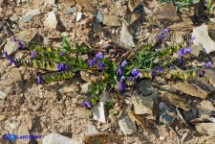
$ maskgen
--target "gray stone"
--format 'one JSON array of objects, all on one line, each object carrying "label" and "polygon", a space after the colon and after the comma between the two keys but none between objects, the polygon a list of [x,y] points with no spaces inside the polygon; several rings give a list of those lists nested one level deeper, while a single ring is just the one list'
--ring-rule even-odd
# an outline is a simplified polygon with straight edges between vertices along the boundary
[{"label": "gray stone", "polygon": [[0,99],[5,99],[7,95],[7,94],[0,90]]},{"label": "gray stone", "polygon": [[25,22],[26,23],[31,21],[34,15],[35,16],[40,14],[40,11],[37,9],[30,9],[30,11],[29,9],[23,17],[23,22]]},{"label": "gray stone", "polygon": [[135,114],[144,114],[153,115],[153,108],[154,102],[152,97],[151,96],[143,97],[145,96],[136,95],[134,96],[133,96],[131,100],[133,105],[134,105],[134,108]]},{"label": "gray stone", "polygon": [[125,135],[129,135],[134,134],[137,130],[136,126],[135,125],[128,116],[126,116],[124,117],[118,121],[118,126],[119,124],[120,129],[123,133]]},{"label": "gray stone", "polygon": [[83,93],[83,94],[88,92],[91,84],[91,82],[86,82],[88,83],[81,84],[80,88],[81,86],[81,93]]},{"label": "gray stone", "polygon": [[36,35],[38,32],[38,30],[34,28],[29,30],[27,29],[28,30],[24,30],[18,33],[16,36],[18,40],[26,42],[30,42]]},{"label": "gray stone", "polygon": [[93,119],[103,123],[106,123],[105,112],[104,107],[104,103],[103,102],[99,102],[98,104],[94,106],[92,110],[93,114]]},{"label": "gray stone", "polygon": [[196,129],[199,133],[204,135],[215,136],[215,123],[198,123],[200,124],[196,124]]},{"label": "gray stone", "polygon": [[76,20],[77,22],[81,20],[82,17],[82,13],[80,12],[78,12],[76,16]]},{"label": "gray stone", "polygon": [[46,28],[51,29],[56,29],[57,28],[57,24],[58,24],[57,18],[54,12],[53,11],[48,13],[46,18],[45,19],[43,23]]},{"label": "gray stone", "polygon": [[140,94],[146,96],[152,94],[153,90],[152,83],[152,81],[148,80],[143,80],[138,83],[137,84],[137,89],[139,93],[142,93]]},{"label": "gray stone", "polygon": [[61,135],[56,133],[52,133],[50,134],[45,136],[42,141],[42,144],[82,144],[82,142],[77,141]]},{"label": "gray stone", "polygon": [[162,113],[159,117],[159,121],[164,124],[169,125],[171,125],[174,121],[176,117],[175,113],[171,112],[164,112],[166,113]]},{"label": "gray stone", "polygon": [[101,12],[99,10],[96,16],[96,22],[99,23],[103,22],[103,16]]},{"label": "gray stone", "polygon": [[93,124],[89,123],[85,133],[86,136],[89,136],[99,134],[99,132]]},{"label": "gray stone", "polygon": [[121,29],[120,36],[120,42],[121,42],[126,46],[130,47],[134,47],[135,45],[134,40],[133,42],[133,37],[129,32],[125,24],[123,24]]},{"label": "gray stone", "polygon": [[18,47],[18,43],[17,42],[13,42],[12,39],[7,39],[7,42],[4,48],[4,51],[7,51],[8,55],[10,55],[16,51],[17,51]]},{"label": "gray stone", "polygon": [[26,15],[28,16],[23,16],[22,20],[23,20],[24,23],[30,22],[32,20],[32,16],[30,15]]},{"label": "gray stone", "polygon": [[10,20],[15,22],[16,21],[18,20],[18,16],[16,14],[14,15],[9,18]]},{"label": "gray stone", "polygon": [[64,10],[64,14],[69,14],[67,15],[72,14],[75,12],[76,8],[75,7],[71,8],[72,7],[66,7]]},{"label": "gray stone", "polygon": [[193,41],[194,44],[197,45],[201,45],[203,49],[204,52],[208,54],[209,53],[215,51],[215,43],[211,38],[209,35],[208,30],[208,26],[204,24],[200,26],[193,29],[193,31],[192,36],[196,38]]},{"label": "gray stone", "polygon": [[85,108],[79,107],[77,107],[74,112],[77,117],[82,118],[89,118],[92,114],[93,113],[89,110]]}]

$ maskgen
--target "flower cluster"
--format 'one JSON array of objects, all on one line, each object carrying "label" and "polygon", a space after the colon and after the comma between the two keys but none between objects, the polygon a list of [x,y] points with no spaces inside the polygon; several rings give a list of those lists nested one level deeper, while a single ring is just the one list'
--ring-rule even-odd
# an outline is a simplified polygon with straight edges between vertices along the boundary
[{"label": "flower cluster", "polygon": [[103,57],[104,59],[104,54],[103,56],[102,52],[98,52],[96,55],[96,58],[88,61],[87,63],[90,68],[92,68],[96,63],[97,65],[97,67],[99,70],[104,69],[105,65],[102,61]]}]

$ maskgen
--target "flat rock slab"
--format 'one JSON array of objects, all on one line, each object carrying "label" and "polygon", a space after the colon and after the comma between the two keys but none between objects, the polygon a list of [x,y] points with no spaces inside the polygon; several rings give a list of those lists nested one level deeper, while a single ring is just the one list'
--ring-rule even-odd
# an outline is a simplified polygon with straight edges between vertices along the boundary
[{"label": "flat rock slab", "polygon": [[130,135],[136,132],[137,130],[136,126],[135,125],[128,116],[126,116],[124,117],[118,121],[118,125],[119,125],[121,131],[122,131],[124,135]]},{"label": "flat rock slab", "polygon": [[161,100],[162,100],[166,102],[167,102],[167,103],[182,109],[186,111],[187,111],[191,110],[191,106],[187,103],[187,99],[186,99],[182,96],[177,95],[172,93],[162,92],[160,96]]},{"label": "flat rock slab", "polygon": [[121,22],[119,18],[120,17],[118,17],[114,15],[104,15],[104,18],[103,23],[108,26],[121,26]]},{"label": "flat rock slab", "polygon": [[136,95],[134,96],[133,96],[131,100],[133,105],[134,105],[134,108],[135,114],[144,114],[153,115],[153,110],[154,102],[152,97],[151,96],[143,97],[145,96]]},{"label": "flat rock slab", "polygon": [[192,36],[196,38],[193,41],[194,45],[201,45],[202,47],[204,52],[208,54],[209,53],[215,51],[215,41],[212,40],[208,33],[208,26],[204,24],[200,26],[193,29],[193,31]]},{"label": "flat rock slab", "polygon": [[176,9],[173,4],[174,3],[161,3],[157,5],[155,9],[155,11],[156,19],[160,21],[168,21],[172,22],[180,20],[180,19],[176,11]]},{"label": "flat rock slab", "polygon": [[194,80],[190,80],[187,82],[177,82],[175,88],[180,91],[184,93],[188,94],[192,96],[201,98],[202,99],[206,99],[208,96],[209,95],[215,91],[215,88],[207,84],[206,80],[204,79],[206,78],[197,78]]},{"label": "flat rock slab", "polygon": [[122,26],[120,34],[120,42],[121,42],[126,46],[130,47],[134,47],[135,45],[134,40],[133,42],[133,37],[129,32],[125,24],[122,24]]},{"label": "flat rock slab", "polygon": [[106,123],[105,112],[104,107],[104,103],[103,102],[99,102],[97,105],[96,104],[92,110],[93,114],[93,119],[103,123]]},{"label": "flat rock slab", "polygon": [[204,135],[215,136],[215,123],[199,123],[201,124],[196,124],[196,128],[199,133]]},{"label": "flat rock slab", "polygon": [[58,24],[57,18],[53,10],[52,12],[50,12],[48,13],[46,18],[45,19],[43,23],[46,28],[51,29],[56,29],[57,28],[57,24]]},{"label": "flat rock slab", "polygon": [[42,144],[82,144],[81,142],[77,141],[61,135],[56,133],[51,133],[53,134],[50,134],[44,137],[42,141]]}]

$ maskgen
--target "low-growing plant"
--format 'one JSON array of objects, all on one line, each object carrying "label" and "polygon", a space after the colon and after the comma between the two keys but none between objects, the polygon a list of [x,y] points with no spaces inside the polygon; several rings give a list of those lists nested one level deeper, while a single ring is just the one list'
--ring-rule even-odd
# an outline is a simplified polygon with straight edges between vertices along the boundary
[{"label": "low-growing plant", "polygon": [[[25,43],[20,42],[20,50],[25,50],[30,51],[30,59],[14,59],[8,55],[6,51],[4,53],[5,57],[10,60],[10,63],[18,67],[23,66],[31,67],[39,69],[48,70],[48,72],[42,75],[38,75],[37,80],[38,84],[47,84],[53,81],[58,81],[72,78],[75,74],[79,72],[84,70],[86,71],[90,70],[97,74],[102,78],[98,81],[94,82],[88,92],[90,98],[83,102],[83,105],[88,108],[90,108],[97,103],[100,99],[99,95],[107,88],[114,89],[117,83],[119,84],[119,89],[121,93],[125,92],[129,88],[135,84],[138,79],[144,79],[144,78],[153,80],[157,75],[163,76],[170,75],[172,79],[177,78],[184,80],[198,76],[202,76],[206,73],[203,69],[195,67],[189,66],[188,68],[184,68],[185,58],[186,60],[186,55],[189,55],[192,49],[190,47],[192,42],[194,38],[193,37],[189,40],[189,44],[184,43],[179,45],[176,45],[165,48],[160,48],[160,44],[163,40],[165,36],[168,32],[168,29],[164,29],[161,33],[155,40],[156,41],[148,43],[140,48],[131,50],[131,52],[127,55],[125,59],[118,59],[118,61],[113,61],[108,58],[106,58],[104,53],[100,52],[95,52],[91,47],[75,44],[74,48],[64,36],[61,48],[53,48],[45,46],[41,46],[35,43]],[[88,53],[89,57],[88,60],[83,60],[80,56]],[[213,63],[209,62],[204,66],[209,69]]]}]

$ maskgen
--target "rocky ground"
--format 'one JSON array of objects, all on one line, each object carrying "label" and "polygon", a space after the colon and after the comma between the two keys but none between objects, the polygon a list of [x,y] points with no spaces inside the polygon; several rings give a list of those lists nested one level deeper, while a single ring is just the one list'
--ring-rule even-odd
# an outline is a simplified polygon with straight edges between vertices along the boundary
[{"label": "rocky ground", "polygon": [[[88,88],[87,80],[83,81],[84,74],[74,79],[57,82],[54,82],[48,85],[38,85],[36,80],[37,70],[23,67],[18,68],[10,64],[10,62],[1,55],[0,60],[0,131],[1,138],[0,144],[7,144],[11,143],[24,144],[79,144],[83,143],[90,144],[123,143],[134,144],[141,144],[152,143],[156,144],[165,143],[200,143],[214,143],[215,139],[215,101],[214,97],[215,85],[215,73],[213,69],[207,70],[204,78],[199,78],[185,82],[180,82],[170,83],[165,78],[157,77],[154,82],[147,80],[143,80],[137,84],[136,92],[132,93],[127,93],[123,96],[118,92],[104,93],[101,97],[105,98],[110,97],[115,103],[114,107],[111,112],[107,115],[102,101],[91,110],[85,108],[80,105],[83,100],[86,96],[83,94]],[[166,44],[174,44],[189,40],[192,34],[196,37],[191,55],[197,60],[191,61],[196,65],[202,65],[210,59],[214,67],[215,35],[215,11],[214,7],[207,16],[199,3],[183,10],[183,13],[177,14],[175,7],[172,3],[161,3],[155,0],[150,1],[132,0],[100,0],[102,1],[78,0],[0,0],[0,55],[5,51],[17,58],[24,58],[27,54],[17,49],[17,44],[11,40],[15,37],[21,41],[29,42],[35,39],[39,44],[49,45],[60,48],[62,39],[65,35],[71,43],[85,44],[102,51],[108,46],[115,48],[122,47],[129,49],[133,47],[140,47],[145,43],[153,40],[163,29],[168,28],[169,34],[167,37]],[[20,139],[15,141],[2,138],[5,134],[28,135],[42,135],[41,139]],[[173,93],[160,93],[159,87],[169,87],[173,89]],[[176,88],[180,93],[174,93]],[[129,110],[132,105],[133,111]],[[115,57],[121,56],[116,54]]]}]

